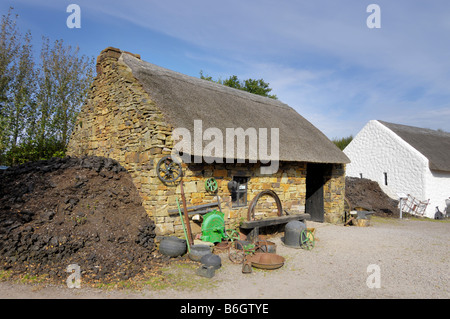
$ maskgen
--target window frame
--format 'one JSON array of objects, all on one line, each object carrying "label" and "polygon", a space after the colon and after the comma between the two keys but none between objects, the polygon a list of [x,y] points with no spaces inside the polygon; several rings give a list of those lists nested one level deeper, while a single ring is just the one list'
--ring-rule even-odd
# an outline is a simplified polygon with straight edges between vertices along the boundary
[{"label": "window frame", "polygon": [[231,193],[232,204],[232,208],[236,208],[249,206],[248,205],[247,199],[248,189],[248,183],[250,178],[246,176],[233,176],[233,181],[237,182],[237,189]]}]

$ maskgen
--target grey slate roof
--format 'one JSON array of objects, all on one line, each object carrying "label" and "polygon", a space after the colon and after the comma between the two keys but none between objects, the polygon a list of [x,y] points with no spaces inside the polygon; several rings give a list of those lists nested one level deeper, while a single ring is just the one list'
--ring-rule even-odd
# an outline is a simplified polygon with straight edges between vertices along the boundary
[{"label": "grey slate roof", "polygon": [[397,135],[427,158],[429,161],[429,168],[432,170],[450,172],[450,133],[428,129],[391,123],[378,120],[378,122],[382,124],[392,131]]},{"label": "grey slate roof", "polygon": [[[348,157],[341,151],[319,130],[292,108],[280,101],[264,97],[172,71],[141,60],[124,52],[120,59],[131,68],[133,75],[137,78],[151,98],[161,110],[167,119],[174,127],[186,128],[192,132],[193,130],[194,120],[202,120],[203,130],[212,127],[220,129],[225,140],[225,128],[255,128],[258,132],[258,128],[266,128],[270,141],[270,128],[279,128],[279,160],[324,163],[350,163]],[[245,159],[251,159],[248,150]],[[196,155],[193,149],[190,155]],[[267,151],[270,155],[270,144]],[[205,145],[210,142],[206,140]]]}]

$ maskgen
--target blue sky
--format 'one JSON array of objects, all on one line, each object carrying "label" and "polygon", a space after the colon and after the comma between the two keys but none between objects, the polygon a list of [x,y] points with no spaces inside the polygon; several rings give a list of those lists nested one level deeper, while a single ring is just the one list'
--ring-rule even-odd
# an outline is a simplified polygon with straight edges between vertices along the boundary
[{"label": "blue sky", "polygon": [[[47,36],[52,40],[63,39],[66,44],[80,47],[80,53],[96,57],[102,49],[111,46],[142,55],[143,60],[198,78],[200,70],[216,79],[236,75],[240,78],[262,78],[269,83],[280,100],[288,104],[331,138],[355,135],[370,120],[377,119],[396,123],[450,131],[450,2],[446,0],[421,1],[403,0],[329,0],[301,1],[237,0],[225,1],[203,0],[194,1],[168,0],[163,1],[141,0],[118,1],[114,0],[3,0],[0,5],[0,14],[5,14],[11,5],[19,16],[19,26],[22,31],[30,30],[38,49],[41,36]],[[365,21],[369,15],[366,11],[368,4],[378,4],[381,9],[381,29],[369,29]],[[68,5],[74,3],[81,7],[81,29],[69,29],[66,24]]]}]

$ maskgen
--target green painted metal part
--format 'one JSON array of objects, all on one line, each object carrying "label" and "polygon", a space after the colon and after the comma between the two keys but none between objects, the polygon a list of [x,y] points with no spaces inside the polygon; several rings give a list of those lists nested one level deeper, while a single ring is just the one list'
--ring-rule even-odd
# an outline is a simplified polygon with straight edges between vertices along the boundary
[{"label": "green painted metal part", "polygon": [[203,216],[202,229],[202,236],[200,240],[214,243],[221,242],[224,237],[225,239],[225,228],[224,213],[220,212],[221,211],[214,210]]},{"label": "green painted metal part", "polygon": [[190,252],[190,245],[189,240],[183,218],[180,205],[178,199],[178,197],[176,200],[179,213],[180,219],[182,224],[185,237],[187,244],[188,252]]},{"label": "green painted metal part", "polygon": [[209,192],[216,192],[218,188],[218,184],[216,180],[214,178],[210,178],[206,180],[205,185],[205,189]]},{"label": "green painted metal part", "polygon": [[300,235],[300,246],[305,249],[310,250],[314,248],[315,244],[315,240],[313,232],[310,231],[306,229],[303,229]]}]

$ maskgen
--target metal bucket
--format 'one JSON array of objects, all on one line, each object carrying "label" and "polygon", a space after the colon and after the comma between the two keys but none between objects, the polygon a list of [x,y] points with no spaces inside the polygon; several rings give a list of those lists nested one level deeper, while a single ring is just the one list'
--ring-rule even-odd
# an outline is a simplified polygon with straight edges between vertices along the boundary
[{"label": "metal bucket", "polygon": [[301,232],[306,229],[306,225],[302,222],[294,220],[287,223],[285,227],[285,235],[283,241],[284,245],[290,247],[299,248],[300,246],[300,240]]}]

